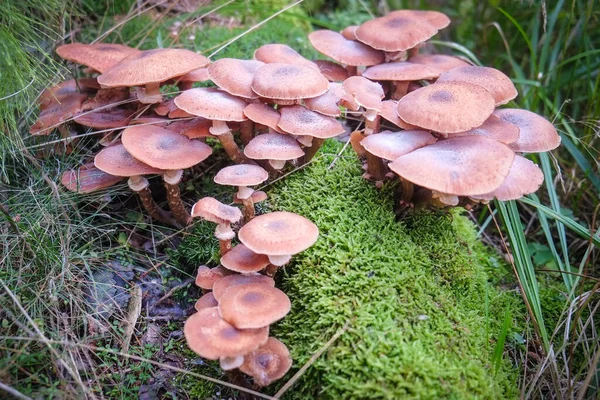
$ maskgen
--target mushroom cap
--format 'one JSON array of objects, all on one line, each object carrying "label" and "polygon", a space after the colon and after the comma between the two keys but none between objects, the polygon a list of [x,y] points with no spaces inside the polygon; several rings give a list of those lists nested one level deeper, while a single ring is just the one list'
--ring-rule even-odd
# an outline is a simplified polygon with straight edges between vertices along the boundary
[{"label": "mushroom cap", "polygon": [[271,278],[265,275],[255,274],[237,274],[229,275],[216,281],[213,287],[213,293],[218,302],[220,301],[224,294],[230,287],[243,284],[255,283],[265,285],[272,287],[276,286],[275,285],[275,281]]},{"label": "mushroom cap", "polygon": [[69,191],[77,193],[90,193],[110,187],[124,179],[123,177],[112,175],[92,166],[83,166],[74,170],[68,170],[64,172],[61,177],[61,182]]},{"label": "mushroom cap", "polygon": [[491,200],[495,198],[501,201],[515,200],[533,192],[537,191],[543,182],[544,178],[543,172],[536,164],[522,156],[516,155],[512,165],[508,174],[500,186],[496,189],[489,193],[470,196],[476,199],[487,200]]},{"label": "mushroom cap", "polygon": [[255,136],[244,148],[244,155],[251,159],[265,160],[292,160],[304,155],[304,152],[296,140],[292,136],[273,133],[266,133]]},{"label": "mushroom cap", "polygon": [[307,135],[323,139],[334,137],[346,132],[344,128],[335,118],[312,111],[303,106],[297,105],[296,106],[282,107],[280,111],[281,117],[278,123],[279,128],[285,132],[296,135]]},{"label": "mushroom cap", "polygon": [[331,61],[327,60],[312,60],[318,67],[322,75],[326,77],[329,81],[336,82],[341,82],[348,78],[348,73],[346,69],[340,65]]},{"label": "mushroom cap", "polygon": [[429,132],[417,130],[407,130],[398,132],[384,131],[377,134],[369,135],[359,143],[370,153],[385,160],[394,160],[399,157],[409,153],[419,148],[435,143],[436,139]]},{"label": "mushroom cap", "polygon": [[267,255],[255,253],[242,244],[239,244],[234,247],[223,256],[221,258],[220,262],[227,269],[244,274],[244,273],[257,272],[265,268],[270,263]]},{"label": "mushroom cap", "polygon": [[316,50],[325,55],[341,63],[352,66],[367,66],[379,64],[385,62],[385,57],[384,53],[357,41],[345,39],[339,32],[328,30],[319,30],[311,32],[308,36],[308,39]]},{"label": "mushroom cap", "polygon": [[41,111],[52,104],[57,104],[67,97],[74,93],[81,94],[94,94],[100,87],[95,78],[82,78],[76,80],[74,79],[65,81],[51,87],[45,89],[40,95],[37,101],[40,106]]},{"label": "mushroom cap", "polygon": [[229,287],[219,299],[219,313],[223,319],[239,329],[254,329],[268,326],[273,323],[279,320],[289,313],[291,307],[291,303],[287,295],[279,289],[260,283],[246,283]]},{"label": "mushroom cap", "polygon": [[215,88],[193,88],[185,91],[174,99],[177,107],[190,114],[212,120],[227,121],[237,121],[239,122],[247,120],[243,112],[247,104],[245,101],[226,92],[221,91]]},{"label": "mushroom cap", "polygon": [[498,109],[493,114],[506,122],[513,124],[519,128],[519,138],[508,146],[514,151],[530,153],[531,152],[541,152],[553,150],[559,146],[561,142],[561,138],[558,134],[556,128],[547,120],[541,116],[528,110],[516,109]]},{"label": "mushroom cap", "polygon": [[127,127],[135,112],[131,110],[115,108],[117,109],[88,112],[79,115],[74,118],[75,122],[81,125],[93,128],[102,129],[123,128]]},{"label": "mushroom cap", "polygon": [[480,136],[458,137],[439,141],[432,145],[423,147],[396,159],[388,165],[390,169],[403,178],[418,185],[444,193],[462,196],[468,196],[492,191],[499,187],[507,175],[514,159],[514,152],[505,144]]},{"label": "mushroom cap", "polygon": [[189,82],[193,83],[198,82],[203,82],[211,80],[207,67],[204,67],[193,70],[189,72],[184,75],[174,78],[175,81],[180,82]]},{"label": "mushroom cap", "polygon": [[255,186],[267,180],[269,176],[267,171],[258,165],[244,164],[239,164],[237,165],[228,166],[220,170],[214,177],[214,182],[221,185],[238,186]]},{"label": "mushroom cap", "polygon": [[195,280],[195,284],[199,287],[206,290],[212,290],[214,283],[218,280],[226,276],[227,271],[223,267],[219,266],[212,268],[210,268],[205,265],[202,265],[198,267],[197,275]]},{"label": "mushroom cap", "polygon": [[517,141],[519,137],[519,128],[511,123],[504,121],[493,114],[480,126],[464,132],[454,133],[449,134],[448,137],[456,137],[463,136],[480,135],[507,144]]},{"label": "mushroom cap", "polygon": [[57,54],[62,58],[69,61],[89,67],[96,71],[102,73],[109,69],[119,62],[127,57],[141,53],[140,50],[119,44],[101,43],[88,44],[78,43],[72,43],[59,46],[56,50]]},{"label": "mushroom cap", "polygon": [[246,354],[258,348],[260,345],[265,343],[268,337],[268,327],[256,329],[247,329],[241,330],[236,328],[221,318],[217,307],[204,309],[194,314],[187,319],[184,326],[184,333],[189,347],[195,352],[204,358],[215,360],[221,357],[234,357]]},{"label": "mushroom cap", "polygon": [[256,72],[252,84],[252,90],[260,96],[266,98],[273,99],[294,100],[315,97],[320,95],[326,92],[329,86],[328,80],[319,72],[318,68],[311,68],[306,66],[280,63],[271,63],[260,67]]},{"label": "mushroom cap", "polygon": [[242,372],[253,377],[256,384],[260,386],[267,386],[274,381],[283,377],[292,366],[292,360],[289,351],[285,345],[276,338],[269,337],[266,343],[250,353],[244,356],[244,363],[239,367]]},{"label": "mushroom cap", "polygon": [[374,48],[388,52],[396,52],[410,49],[427,40],[437,33],[438,30],[431,24],[405,14],[391,13],[388,15],[370,20],[364,23],[357,28],[355,32],[357,40]]},{"label": "mushroom cap", "polygon": [[441,30],[449,25],[451,21],[448,16],[442,13],[437,11],[427,10],[396,10],[389,13],[387,15],[398,16],[404,16],[412,18],[426,22],[434,26],[437,30]]},{"label": "mushroom cap", "polygon": [[105,87],[134,86],[139,86],[151,83],[160,83],[187,73],[207,65],[209,61],[206,57],[184,49],[175,49],[166,48],[143,51],[129,56],[102,73],[97,79],[100,84]]},{"label": "mushroom cap", "polygon": [[[268,198],[267,194],[263,191],[257,190],[255,190],[250,197],[255,204],[264,201]],[[240,199],[239,199],[236,191],[236,195],[235,193],[234,196],[233,202],[237,204],[241,204],[244,202]]]},{"label": "mushroom cap", "polygon": [[174,99],[170,99],[161,103],[156,106],[154,110],[156,114],[163,116],[168,115],[169,118],[180,118],[193,117],[195,116],[184,111],[177,107],[175,103]]},{"label": "mushroom cap", "polygon": [[99,169],[114,176],[127,177],[151,174],[161,174],[165,171],[150,166],[135,158],[129,153],[123,144],[119,143],[105,148],[98,153],[94,159],[94,165]]},{"label": "mushroom cap", "polygon": [[478,66],[466,66],[452,69],[440,75],[437,81],[438,83],[451,82],[463,82],[481,86],[491,93],[494,98],[496,106],[505,104],[516,97],[518,93],[510,78],[500,71],[494,68]]},{"label": "mushroom cap", "polygon": [[216,61],[208,67],[208,72],[211,80],[221,89],[233,95],[245,98],[254,99],[258,98],[258,95],[252,91],[251,87],[255,72],[265,63],[254,60],[244,60],[229,58],[224,58]]},{"label": "mushroom cap", "polygon": [[350,25],[343,29],[340,33],[343,37],[349,40],[358,40],[356,37],[356,30],[358,29],[358,25]]},{"label": "mushroom cap", "polygon": [[212,222],[219,224],[227,222],[233,223],[238,221],[241,219],[242,215],[241,211],[236,207],[226,205],[211,197],[204,197],[198,201],[193,205],[191,213],[192,217],[199,217]]},{"label": "mushroom cap", "polygon": [[252,103],[247,105],[244,109],[244,115],[249,119],[256,123],[266,126],[280,133],[280,130],[277,124],[279,122],[280,116],[279,112],[268,105],[263,103]]},{"label": "mushroom cap", "polygon": [[86,94],[73,93],[64,97],[58,102],[48,104],[40,113],[38,119],[30,128],[29,132],[33,135],[48,135],[52,132],[52,128],[57,126],[65,122],[81,112],[83,103],[87,98]]},{"label": "mushroom cap", "polygon": [[443,133],[452,133],[465,131],[482,125],[494,110],[495,103],[491,94],[482,87],[474,84],[453,82],[454,83],[436,83],[416,90],[399,99],[397,112],[400,118],[408,123],[425,129]]},{"label": "mushroom cap", "polygon": [[185,169],[197,164],[209,157],[212,152],[212,148],[199,140],[190,140],[185,136],[169,130],[156,126],[147,125],[129,127],[122,132],[122,141],[124,146],[134,157],[151,166],[166,170],[172,170]]},{"label": "mushroom cap", "polygon": [[190,139],[194,139],[212,136],[209,131],[212,126],[212,121],[204,118],[199,117],[188,120],[183,120],[175,121],[166,126],[166,129],[176,132],[180,134],[184,135]]},{"label": "mushroom cap", "polygon": [[458,57],[448,55],[438,54],[419,54],[410,58],[409,62],[422,65],[427,65],[428,67],[437,69],[440,74],[454,68],[462,67],[472,65]]},{"label": "mushroom cap", "polygon": [[383,100],[382,103],[382,108],[379,113],[382,118],[403,129],[408,130],[419,130],[419,127],[407,123],[400,118],[397,113],[398,101],[392,100]]},{"label": "mushroom cap", "polygon": [[352,76],[345,80],[342,85],[347,94],[353,97],[354,101],[366,109],[380,111],[382,107],[382,100],[385,95],[381,85],[361,76]]},{"label": "mushroom cap", "polygon": [[331,82],[328,91],[322,95],[312,98],[304,100],[304,105],[310,110],[315,111],[321,114],[333,117],[337,117],[341,116],[341,111],[339,105],[341,98],[346,94],[341,83],[335,83]]},{"label": "mushroom cap", "polygon": [[280,211],[261,215],[256,217],[241,228],[238,234],[239,240],[250,249],[256,253],[270,255],[293,255],[305,250],[314,244],[318,238],[319,233],[318,228],[313,222],[302,216],[289,212],[284,212]]},{"label": "mushroom cap", "polygon": [[218,305],[218,303],[214,297],[213,293],[209,292],[204,295],[200,298],[197,301],[193,307],[197,310],[195,311],[200,311],[203,309],[211,308],[219,306]]},{"label": "mushroom cap", "polygon": [[435,79],[440,76],[440,71],[425,65],[416,64],[411,62],[403,62],[393,62],[376,65],[368,68],[362,73],[362,76],[371,80],[382,81],[404,81],[427,80]]},{"label": "mushroom cap", "polygon": [[318,68],[315,64],[301,55],[295,50],[287,45],[274,43],[264,45],[255,50],[253,57],[254,59],[267,64],[274,63],[280,63],[298,65],[315,69]]}]

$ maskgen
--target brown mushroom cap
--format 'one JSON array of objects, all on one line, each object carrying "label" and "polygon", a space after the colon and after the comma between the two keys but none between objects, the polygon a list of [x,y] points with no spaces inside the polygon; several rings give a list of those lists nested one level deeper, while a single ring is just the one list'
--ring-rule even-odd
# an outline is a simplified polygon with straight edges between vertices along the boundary
[{"label": "brown mushroom cap", "polygon": [[473,195],[493,191],[501,185],[507,175],[514,159],[514,153],[505,144],[480,136],[460,137],[439,141],[432,145],[423,147],[396,159],[388,165],[390,169],[405,179],[418,185],[444,193],[465,196]]},{"label": "brown mushroom cap", "polygon": [[274,288],[275,284],[273,279],[265,275],[255,274],[232,274],[234,275],[229,275],[216,281],[213,286],[213,293],[218,302],[220,301],[226,290],[233,286],[252,283],[260,284],[269,286]]},{"label": "brown mushroom cap", "polygon": [[239,221],[242,216],[241,212],[238,208],[223,204],[214,198],[212,197],[204,197],[195,203],[191,213],[192,217],[199,217],[212,222],[220,224],[227,222],[233,223]]},{"label": "brown mushroom cap", "polygon": [[487,200],[491,200],[495,198],[501,201],[515,200],[533,192],[537,191],[543,182],[544,178],[543,172],[536,164],[522,156],[516,155],[507,177],[497,189],[489,193],[471,196],[476,199]]},{"label": "brown mushroom cap", "polygon": [[519,128],[511,123],[504,121],[493,114],[482,124],[483,125],[465,132],[453,133],[449,134],[448,137],[479,135],[508,144],[512,143],[518,140],[519,136]]},{"label": "brown mushroom cap", "polygon": [[319,234],[318,228],[313,222],[302,216],[288,212],[274,212],[265,214],[256,217],[241,228],[238,234],[240,241],[250,249],[255,252],[260,254],[275,255],[293,255],[305,250],[315,243]]},{"label": "brown mushroom cap", "polygon": [[384,131],[377,134],[369,135],[359,143],[370,153],[385,160],[394,160],[399,157],[409,153],[421,147],[433,144],[437,141],[429,132],[416,130],[410,130],[397,132]]},{"label": "brown mushroom cap", "polygon": [[355,33],[359,26],[355,25],[351,25],[343,29],[340,33],[343,37],[349,40],[358,40]]},{"label": "brown mushroom cap", "polygon": [[167,129],[178,133],[184,135],[190,139],[194,139],[207,137],[211,137],[210,130],[212,125],[212,121],[200,117],[192,119],[176,121],[169,124],[166,128]]},{"label": "brown mushroom cap", "polygon": [[179,108],[190,114],[202,117],[210,120],[223,121],[243,121],[247,120],[243,112],[247,104],[245,101],[230,94],[219,90],[215,88],[193,88],[185,91],[180,95],[175,98],[175,105]]},{"label": "brown mushroom cap", "polygon": [[57,54],[62,58],[91,68],[96,71],[102,73],[109,69],[122,60],[129,56],[141,53],[140,50],[119,44],[99,43],[90,44],[76,43],[61,45],[56,50]]},{"label": "brown mushroom cap", "polygon": [[388,52],[395,52],[407,50],[427,40],[437,33],[437,29],[429,23],[418,20],[411,16],[391,13],[386,16],[369,20],[358,27],[355,32],[357,40],[374,48]]},{"label": "brown mushroom cap", "polygon": [[316,69],[316,65],[309,60],[305,58],[292,48],[284,44],[267,44],[256,49],[253,55],[254,59],[268,64],[273,63],[277,63],[290,64],[304,66],[309,68]]},{"label": "brown mushroom cap", "polygon": [[266,126],[280,133],[280,130],[277,124],[279,122],[280,116],[279,112],[266,104],[262,103],[252,103],[247,105],[244,109],[244,115],[249,119],[256,123]]},{"label": "brown mushroom cap", "polygon": [[214,177],[214,182],[221,185],[238,186],[255,186],[267,180],[269,176],[267,171],[260,166],[248,164],[239,164],[226,167],[220,170]]},{"label": "brown mushroom cap", "polygon": [[199,68],[187,73],[184,75],[174,78],[177,83],[182,82],[194,83],[197,82],[203,82],[211,80],[209,75],[208,68],[204,67],[203,68]]},{"label": "brown mushroom cap", "polygon": [[379,64],[385,61],[385,57],[383,52],[374,49],[362,43],[344,38],[340,33],[329,30],[318,30],[311,32],[308,36],[309,40],[315,49],[321,53],[341,63],[352,66],[367,66]]},{"label": "brown mushroom cap", "polygon": [[519,139],[508,146],[516,152],[541,152],[553,150],[559,146],[561,142],[561,138],[558,134],[555,127],[547,120],[539,115],[529,111],[520,109],[498,109],[493,114],[506,122],[513,124],[519,128]]},{"label": "brown mushroom cap", "polygon": [[272,99],[294,100],[315,97],[320,95],[326,92],[329,86],[328,80],[318,71],[318,68],[312,68],[300,65],[296,65],[279,63],[271,63],[260,67],[255,73],[252,85],[252,90],[260,96],[265,98]]},{"label": "brown mushroom cap", "polygon": [[448,55],[438,54],[421,54],[413,56],[409,60],[409,62],[422,65],[427,65],[428,67],[437,69],[439,73],[442,73],[455,68],[467,66],[471,66],[469,63],[457,57]]},{"label": "brown mushroom cap", "polygon": [[211,308],[219,306],[218,305],[218,303],[214,297],[213,293],[209,292],[204,295],[199,299],[197,301],[193,307],[197,310],[195,311],[200,311],[203,309]]},{"label": "brown mushroom cap", "polygon": [[304,152],[296,140],[291,136],[274,133],[265,133],[255,137],[248,143],[244,149],[244,153],[249,159],[266,160],[292,160],[300,157],[304,155]]},{"label": "brown mushroom cap", "polygon": [[290,300],[286,294],[280,290],[274,287],[260,283],[247,283],[229,287],[219,299],[219,313],[223,319],[239,329],[254,329],[268,326],[273,323],[279,320],[289,313],[291,306]]},{"label": "brown mushroom cap", "polygon": [[124,130],[122,134],[122,140],[123,144],[129,153],[139,160],[153,167],[168,170],[174,170],[185,169],[197,164],[210,156],[212,152],[212,148],[199,140],[190,140],[185,136],[166,129],[154,126],[134,126]]},{"label": "brown mushroom cap", "polygon": [[227,270],[220,266],[210,268],[205,265],[200,265],[198,269],[197,275],[195,280],[195,284],[199,287],[206,290],[212,290],[214,283],[222,278],[227,275]]},{"label": "brown mushroom cap", "polygon": [[269,258],[265,255],[255,253],[242,244],[238,244],[225,254],[220,260],[222,265],[229,270],[244,274],[246,273],[257,272],[265,268],[269,263]]},{"label": "brown mushroom cap", "polygon": [[228,58],[224,58],[216,61],[208,67],[208,72],[211,80],[221,89],[233,95],[245,98],[254,99],[258,98],[258,95],[252,91],[251,87],[255,72],[265,63],[254,60],[244,60]]},{"label": "brown mushroom cap", "polygon": [[134,158],[127,150],[124,145],[119,143],[105,148],[98,153],[94,159],[94,165],[101,170],[112,175],[123,177],[127,177],[150,174],[161,174],[165,171],[150,166]]},{"label": "brown mushroom cap", "polygon": [[429,80],[437,78],[440,74],[439,70],[430,67],[409,62],[391,62],[373,66],[366,69],[362,74],[362,76],[371,80],[384,81],[404,81]]},{"label": "brown mushroom cap", "polygon": [[343,82],[343,88],[348,95],[352,96],[353,99],[358,105],[363,107],[368,110],[381,111],[382,105],[382,100],[385,95],[380,84],[371,81],[361,76],[351,76]]},{"label": "brown mushroom cap", "polygon": [[335,83],[331,82],[328,91],[322,95],[312,98],[303,100],[305,105],[309,110],[315,111],[321,114],[333,117],[341,116],[341,111],[339,105],[341,98],[346,94],[341,83]]},{"label": "brown mushroom cap", "polygon": [[157,105],[154,110],[156,114],[163,116],[168,115],[169,118],[180,118],[193,117],[194,115],[188,113],[182,110],[176,106],[174,99],[171,99]]},{"label": "brown mushroom cap", "polygon": [[141,86],[150,83],[158,83],[163,82],[175,77],[180,76],[199,68],[206,66],[210,62],[207,58],[188,50],[182,49],[176,49],[165,48],[144,51],[130,56],[122,60],[109,69],[104,72],[97,78],[99,83],[104,87],[135,86]]},{"label": "brown mushroom cap", "polygon": [[298,106],[281,107],[281,117],[278,123],[279,128],[288,133],[295,135],[307,135],[318,138],[324,139],[337,136],[345,132],[344,128],[335,118],[312,111],[303,106],[297,105]]},{"label": "brown mushroom cap", "polygon": [[341,82],[348,78],[348,73],[346,69],[340,65],[331,61],[325,60],[312,60],[318,67],[322,75],[326,77],[329,81],[336,82]]},{"label": "brown mushroom cap", "polygon": [[133,110],[121,109],[115,109],[92,112],[88,112],[79,115],[74,118],[75,122],[81,125],[93,128],[101,129],[124,128],[128,125],[134,114]]},{"label": "brown mushroom cap", "polygon": [[513,83],[504,73],[494,68],[477,66],[467,66],[452,69],[440,75],[437,81],[438,83],[451,82],[463,82],[481,86],[491,93],[494,98],[496,106],[505,104],[516,97],[518,93]]},{"label": "brown mushroom cap", "polygon": [[42,110],[53,104],[57,104],[67,97],[74,93],[80,94],[94,94],[100,87],[95,78],[83,78],[75,80],[75,79],[62,82],[54,86],[47,88],[43,91],[38,99],[38,103],[40,106],[40,110]]},{"label": "brown mushroom cap", "polygon": [[408,130],[419,130],[419,127],[407,123],[400,118],[397,113],[398,101],[392,100],[386,100],[382,102],[382,108],[379,114],[382,118],[403,129]]},{"label": "brown mushroom cap", "polygon": [[90,166],[84,166],[80,168],[63,172],[61,178],[61,182],[69,191],[77,193],[90,193],[110,187],[123,180],[123,177],[111,175],[99,169],[95,168],[93,164]]},{"label": "brown mushroom cap", "polygon": [[426,22],[432,25],[437,29],[440,30],[448,26],[451,21],[448,16],[442,13],[437,11],[427,10],[396,10],[389,13],[387,15],[396,16],[403,16]]},{"label": "brown mushroom cap", "polygon": [[33,135],[49,135],[52,131],[52,129],[69,120],[82,111],[82,104],[87,98],[86,94],[73,93],[64,97],[58,102],[48,104],[40,113],[38,120],[31,126],[29,132]]},{"label": "brown mushroom cap", "polygon": [[437,83],[418,89],[408,94],[399,100],[397,112],[401,119],[410,124],[429,130],[442,133],[452,133],[465,131],[482,125],[494,110],[495,103],[491,94],[482,87],[466,83]]},{"label": "brown mushroom cap", "polygon": [[195,352],[204,358],[215,360],[221,357],[234,357],[246,354],[258,348],[261,344],[265,343],[268,337],[268,327],[257,329],[247,329],[241,330],[236,328],[221,318],[217,307],[204,309],[194,314],[187,319],[184,326],[184,333],[189,347]]},{"label": "brown mushroom cap", "polygon": [[267,386],[274,381],[283,377],[291,367],[292,361],[289,351],[285,345],[275,338],[269,337],[266,343],[250,353],[244,356],[244,363],[239,367],[242,372],[253,377],[256,384],[260,386]]}]

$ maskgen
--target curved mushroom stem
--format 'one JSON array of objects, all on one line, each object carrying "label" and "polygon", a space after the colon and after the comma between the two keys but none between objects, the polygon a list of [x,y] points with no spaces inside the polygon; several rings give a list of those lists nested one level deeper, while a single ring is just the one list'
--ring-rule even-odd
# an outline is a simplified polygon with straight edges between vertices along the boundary
[{"label": "curved mushroom stem", "polygon": [[[415,196],[414,184],[411,182],[401,177],[400,176],[401,190],[401,197],[400,201],[401,205],[406,205],[410,204]],[[422,196],[425,193],[421,193],[421,198]]]},{"label": "curved mushroom stem", "polygon": [[254,122],[250,120],[246,120],[248,121],[242,121],[240,124],[240,135],[242,142],[246,145],[253,139],[254,135]]},{"label": "curved mushroom stem", "polygon": [[167,193],[167,201],[175,219],[185,226],[192,222],[192,217],[186,209],[181,199],[181,195],[179,185],[179,183],[183,174],[183,170],[173,170],[171,171],[167,171],[163,176],[165,186]]},{"label": "curved mushroom stem", "polygon": [[152,83],[146,84],[143,90],[138,91],[138,101],[143,104],[154,104],[162,102],[162,95],[160,92],[160,83]]},{"label": "curved mushroom stem", "polygon": [[399,100],[407,94],[408,92],[409,81],[395,81],[394,84],[393,92],[391,94],[391,98],[394,100]]},{"label": "curved mushroom stem", "polygon": [[155,201],[153,200],[147,179],[141,176],[131,176],[128,181],[129,186],[133,191],[137,193],[144,208],[149,215],[154,220],[179,227],[178,223],[170,217],[168,213],[157,205]]},{"label": "curved mushroom stem", "polygon": [[231,245],[231,241],[235,236],[235,234],[231,228],[229,221],[225,221],[219,224],[218,224],[215,230],[215,235],[219,241],[220,253],[221,257],[231,250],[232,246]]},{"label": "curved mushroom stem", "polygon": [[311,160],[325,141],[325,139],[318,138],[314,137],[312,141],[312,145],[309,147],[305,147],[304,150],[305,154],[302,160],[302,165],[303,165],[311,161]]},{"label": "curved mushroom stem", "polygon": [[247,223],[255,217],[255,213],[254,202],[252,198],[252,193],[253,195],[254,190],[245,186],[239,186],[238,189],[237,198],[242,201],[243,207],[243,218],[244,224]]},{"label": "curved mushroom stem", "polygon": [[213,126],[209,128],[209,132],[213,135],[217,136],[225,151],[233,162],[240,164],[243,163],[248,163],[252,164],[253,162],[247,159],[243,154],[238,146],[235,142],[232,134],[230,129],[225,121],[213,121]]}]

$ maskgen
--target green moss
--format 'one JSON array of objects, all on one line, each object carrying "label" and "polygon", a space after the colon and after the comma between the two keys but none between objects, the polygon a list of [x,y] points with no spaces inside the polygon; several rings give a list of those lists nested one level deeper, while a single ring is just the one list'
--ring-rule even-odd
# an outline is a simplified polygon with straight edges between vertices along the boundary
[{"label": "green moss", "polygon": [[[412,213],[405,221],[397,222],[392,209],[392,187],[379,192],[361,179],[359,166],[352,154],[340,158],[333,169],[327,169],[333,158],[327,154],[309,168],[294,174],[273,189],[271,193],[274,208],[291,211],[307,216],[319,226],[321,237],[314,246],[296,257],[283,280],[284,289],[293,302],[292,311],[272,332],[290,347],[296,368],[301,366],[349,319],[350,327],[306,373],[287,394],[287,398],[504,398],[517,397],[515,381],[504,363],[494,377],[491,359],[495,337],[499,334],[504,308],[501,303],[508,300],[488,284],[483,260],[487,256],[476,244],[472,225],[459,214]],[[325,152],[340,149],[336,144],[330,143]]]}]

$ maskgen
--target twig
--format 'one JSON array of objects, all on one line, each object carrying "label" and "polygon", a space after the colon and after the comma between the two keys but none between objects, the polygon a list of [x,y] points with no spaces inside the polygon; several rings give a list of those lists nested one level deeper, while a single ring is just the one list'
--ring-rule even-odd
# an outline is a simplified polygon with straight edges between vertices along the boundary
[{"label": "twig", "polygon": [[0,383],[0,389],[1,389],[8,393],[17,399],[28,400],[33,400],[33,399],[25,395],[13,388],[1,382]]}]

